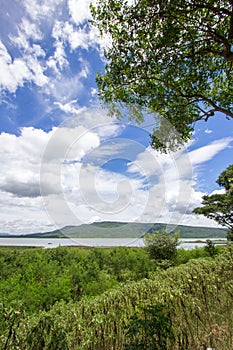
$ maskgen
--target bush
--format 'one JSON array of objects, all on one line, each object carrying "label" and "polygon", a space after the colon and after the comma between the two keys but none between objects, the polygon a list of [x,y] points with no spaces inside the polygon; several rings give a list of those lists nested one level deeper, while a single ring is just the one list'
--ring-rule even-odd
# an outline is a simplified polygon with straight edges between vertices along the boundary
[{"label": "bush", "polygon": [[179,235],[179,233],[171,234],[166,231],[162,231],[162,232],[155,231],[154,233],[150,234],[146,234],[144,237],[144,242],[150,258],[153,259],[163,267],[169,267],[174,264],[177,254],[177,250]]}]

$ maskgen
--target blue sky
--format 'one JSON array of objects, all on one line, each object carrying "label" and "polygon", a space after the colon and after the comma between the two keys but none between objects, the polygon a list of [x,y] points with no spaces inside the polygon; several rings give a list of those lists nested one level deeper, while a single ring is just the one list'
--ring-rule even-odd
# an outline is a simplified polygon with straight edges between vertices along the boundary
[{"label": "blue sky", "polygon": [[106,111],[99,106],[95,76],[98,71],[104,68],[104,49],[109,43],[108,38],[100,38],[96,29],[87,24],[90,14],[88,0],[2,0],[0,4],[0,144],[1,161],[0,178],[0,199],[1,205],[0,232],[25,233],[51,230],[58,227],[104,220],[140,222],[165,222],[169,223],[212,226],[216,223],[191,213],[192,209],[201,204],[201,197],[205,194],[221,190],[215,182],[219,174],[232,162],[233,130],[233,120],[228,121],[220,114],[206,122],[197,122],[192,141],[183,149],[173,154],[162,155],[151,149],[149,135],[152,130],[153,118],[148,115],[142,124],[137,126],[126,118],[122,121],[108,117]]}]

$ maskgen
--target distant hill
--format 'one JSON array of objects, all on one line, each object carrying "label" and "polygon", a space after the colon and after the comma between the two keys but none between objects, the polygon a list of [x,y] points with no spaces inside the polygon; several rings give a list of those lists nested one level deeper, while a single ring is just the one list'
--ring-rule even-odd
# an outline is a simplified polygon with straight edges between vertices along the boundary
[{"label": "distant hill", "polygon": [[67,237],[76,238],[135,238],[142,237],[146,232],[150,233],[154,231],[160,231],[166,229],[170,232],[174,232],[179,231],[181,238],[222,238],[226,236],[227,230],[220,228],[200,227],[177,225],[179,226],[172,225],[168,225],[160,223],[135,223],[115,222],[111,222],[107,221],[105,222],[98,222],[90,224],[85,224],[78,226],[69,226],[49,232],[29,234],[22,237],[47,238],[63,238]]}]

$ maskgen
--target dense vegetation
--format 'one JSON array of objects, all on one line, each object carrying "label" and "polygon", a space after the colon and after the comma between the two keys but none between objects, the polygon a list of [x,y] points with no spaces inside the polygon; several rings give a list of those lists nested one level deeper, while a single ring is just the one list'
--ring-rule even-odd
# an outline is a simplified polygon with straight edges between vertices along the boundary
[{"label": "dense vegetation", "polygon": [[[190,251],[179,250],[174,263],[179,266],[163,270],[157,266],[155,259],[150,259],[146,249],[121,247],[108,249],[96,248],[71,248],[61,247],[54,249],[13,249],[5,248],[0,250],[1,275],[0,280],[0,348],[6,350],[22,349],[26,350],[36,349],[62,350],[89,349],[98,350],[127,349],[202,349],[201,342],[206,346],[224,341],[218,349],[231,350],[232,342],[231,333],[229,329],[232,305],[232,250],[218,249],[210,245],[203,249],[198,248]],[[202,258],[184,265],[180,265],[194,258]]]},{"label": "dense vegetation", "polygon": [[149,274],[153,269],[153,263],[148,257],[144,249],[119,247],[110,249],[92,248],[75,248],[60,247],[53,249],[44,249],[38,248],[22,250],[8,249],[2,249],[0,252],[0,263],[1,267],[0,276],[0,300],[7,307],[19,307],[27,312],[32,313],[41,310],[48,310],[56,301],[63,300],[67,302],[71,300],[76,301],[80,300],[84,296],[91,296],[99,294],[110,288],[114,287],[119,283],[141,279],[149,276]]}]

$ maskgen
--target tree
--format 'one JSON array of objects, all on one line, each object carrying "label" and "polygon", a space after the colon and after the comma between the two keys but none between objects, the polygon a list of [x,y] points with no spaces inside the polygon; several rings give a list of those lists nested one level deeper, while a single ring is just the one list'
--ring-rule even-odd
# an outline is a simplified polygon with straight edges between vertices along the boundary
[{"label": "tree", "polygon": [[162,267],[168,267],[172,264],[173,264],[175,259],[177,255],[177,250],[179,235],[179,233],[173,234],[171,234],[166,231],[156,231],[153,233],[149,233],[144,236],[144,243],[147,250],[150,258],[155,260],[157,264],[158,264]]},{"label": "tree", "polygon": [[206,242],[206,246],[204,247],[205,251],[209,254],[210,257],[213,257],[217,255],[218,253],[217,247],[216,249],[214,242],[209,239],[207,239]]},{"label": "tree", "polygon": [[202,214],[207,217],[214,220],[221,225],[229,228],[227,235],[228,240],[233,241],[233,165],[229,165],[228,168],[221,173],[216,182],[221,186],[225,188],[225,193],[221,194],[217,194],[207,195],[203,196],[203,203],[202,201],[203,206],[194,209],[194,213],[198,214]]},{"label": "tree", "polygon": [[143,115],[141,111],[146,110],[154,113],[156,119],[155,126],[152,136],[152,147],[165,151],[185,142],[191,137],[194,125],[198,121],[207,120],[218,112],[223,113],[228,119],[233,118],[233,79],[232,75],[233,53],[233,0],[216,1],[212,0],[155,0],[98,0],[96,7],[92,6],[93,23],[99,28],[101,35],[107,35],[111,38],[112,44],[110,48],[105,51],[106,60],[105,72],[96,74],[100,98],[107,104],[111,105],[113,113],[123,114],[124,106],[128,106],[133,117],[140,121]]}]

